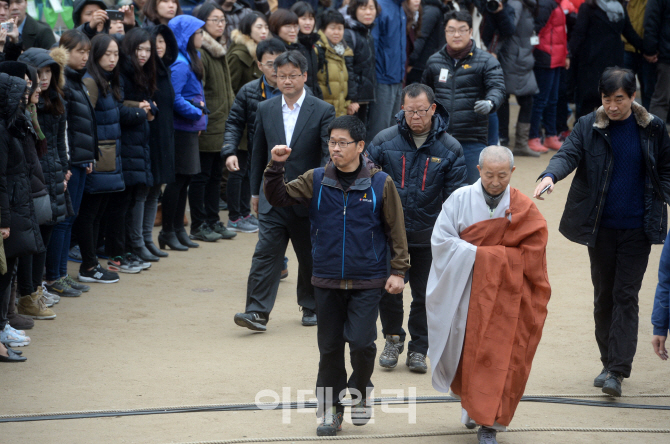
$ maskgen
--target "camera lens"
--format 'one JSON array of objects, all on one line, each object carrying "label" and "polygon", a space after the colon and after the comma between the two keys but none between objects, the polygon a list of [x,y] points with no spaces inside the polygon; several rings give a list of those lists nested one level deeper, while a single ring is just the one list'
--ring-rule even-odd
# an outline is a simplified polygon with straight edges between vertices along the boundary
[{"label": "camera lens", "polygon": [[497,0],[488,0],[486,4],[486,7],[487,11],[493,13],[497,11],[500,5],[500,2]]}]

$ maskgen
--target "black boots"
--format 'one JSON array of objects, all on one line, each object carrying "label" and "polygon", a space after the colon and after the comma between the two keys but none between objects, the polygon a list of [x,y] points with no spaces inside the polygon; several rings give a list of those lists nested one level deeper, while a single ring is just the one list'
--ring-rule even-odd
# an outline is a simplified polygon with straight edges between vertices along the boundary
[{"label": "black boots", "polygon": [[156,256],[149,251],[146,246],[143,245],[142,247],[132,247],[132,252],[145,262],[157,262],[161,259],[157,256]]},{"label": "black boots", "polygon": [[184,228],[176,229],[175,233],[178,240],[181,244],[189,248],[198,248],[199,246],[200,245],[192,241],[191,240],[188,235]]},{"label": "black boots", "polygon": [[159,245],[161,249],[165,249],[166,245],[170,247],[170,249],[178,251],[187,251],[189,247],[182,245],[174,232],[167,232],[161,231],[158,238]]},{"label": "black boots", "polygon": [[150,241],[145,241],[145,245],[148,251],[155,256],[159,257],[169,257],[168,253],[165,252],[161,250],[154,244],[152,240]]}]

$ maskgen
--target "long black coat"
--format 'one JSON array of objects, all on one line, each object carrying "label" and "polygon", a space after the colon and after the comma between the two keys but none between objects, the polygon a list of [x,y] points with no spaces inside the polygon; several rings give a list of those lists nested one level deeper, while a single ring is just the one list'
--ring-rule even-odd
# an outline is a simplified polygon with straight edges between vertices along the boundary
[{"label": "long black coat", "polygon": [[64,95],[67,120],[67,137],[70,160],[70,165],[79,165],[91,163],[98,158],[98,147],[97,128],[94,109],[82,80],[86,70],[77,71],[66,65],[65,70],[65,80]]},{"label": "long black coat", "polygon": [[320,99],[323,99],[323,95],[317,77],[317,73],[324,62],[323,57],[319,55],[315,45],[319,40],[319,36],[316,32],[309,35],[299,33],[299,38],[298,43],[287,43],[275,36],[277,40],[284,44],[287,50],[298,50],[307,60],[307,71],[308,75],[305,83],[312,91],[315,96]]},{"label": "long black coat", "polygon": [[349,98],[352,102],[365,103],[375,102],[376,77],[375,68],[375,52],[374,39],[371,33],[372,26],[368,27],[357,21],[349,17],[347,20],[344,38],[348,46],[353,49],[354,54],[353,63],[354,82],[357,86],[354,94],[349,93]]},{"label": "long black coat", "polygon": [[428,58],[438,51],[446,44],[444,16],[448,9],[440,0],[423,0],[423,16],[421,29],[419,35],[414,42],[414,49],[408,60],[408,64],[415,70],[424,71]]}]

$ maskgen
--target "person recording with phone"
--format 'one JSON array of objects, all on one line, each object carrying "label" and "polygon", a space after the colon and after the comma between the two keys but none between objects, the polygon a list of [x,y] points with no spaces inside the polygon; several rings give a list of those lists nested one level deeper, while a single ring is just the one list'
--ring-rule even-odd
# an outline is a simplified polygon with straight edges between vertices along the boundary
[{"label": "person recording with phone", "polygon": [[101,0],[75,0],[73,10],[73,19],[75,26],[91,39],[97,34],[103,32],[111,34],[125,34],[125,31],[135,26],[134,6],[124,6],[116,10],[108,10],[106,4]]}]

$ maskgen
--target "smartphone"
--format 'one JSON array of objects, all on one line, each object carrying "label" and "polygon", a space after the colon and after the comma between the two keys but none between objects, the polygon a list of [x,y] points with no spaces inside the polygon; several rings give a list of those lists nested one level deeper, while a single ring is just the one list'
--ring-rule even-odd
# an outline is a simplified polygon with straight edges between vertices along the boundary
[{"label": "smartphone", "polygon": [[544,188],[543,188],[539,194],[539,196],[540,196],[551,188],[551,185],[548,185]]},{"label": "smartphone", "polygon": [[1,23],[1,28],[7,30],[7,32],[12,32],[13,30],[14,23],[12,22]]},{"label": "smartphone", "polygon": [[124,18],[124,13],[117,10],[107,10],[107,15],[110,21],[113,20],[117,20],[122,21]]}]

